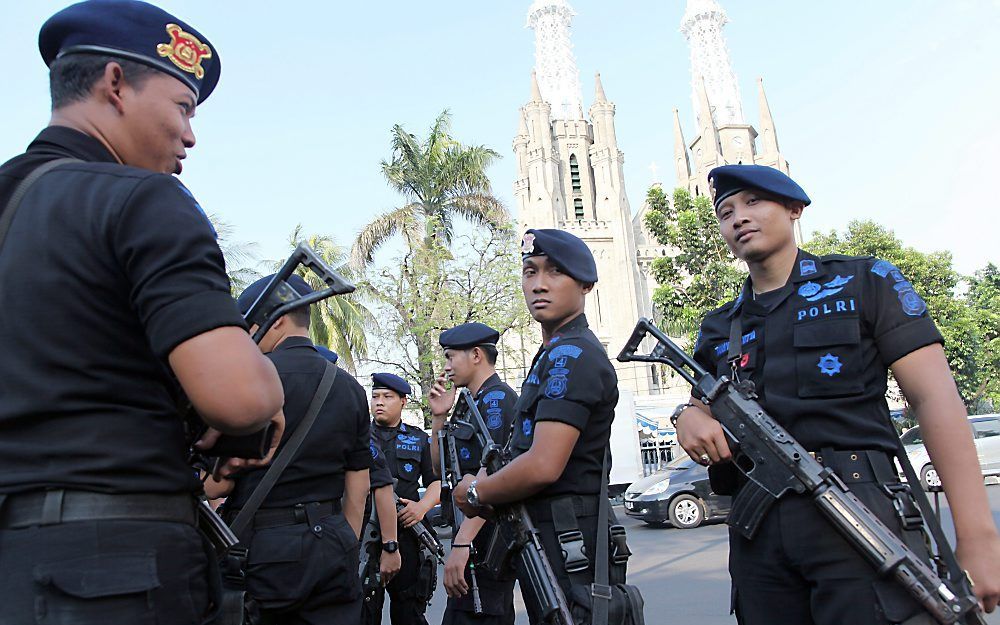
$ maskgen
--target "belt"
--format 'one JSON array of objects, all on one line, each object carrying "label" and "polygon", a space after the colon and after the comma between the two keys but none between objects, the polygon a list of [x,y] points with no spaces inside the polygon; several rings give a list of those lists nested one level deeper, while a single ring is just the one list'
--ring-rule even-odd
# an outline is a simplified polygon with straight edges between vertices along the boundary
[{"label": "belt", "polygon": [[900,481],[890,453],[882,450],[862,450],[844,451],[828,449],[810,453],[817,461],[836,472],[846,484],[857,483],[894,483]]},{"label": "belt", "polygon": [[329,516],[341,513],[342,509],[341,502],[337,501],[302,503],[290,507],[270,509],[261,509],[254,515],[253,524],[253,529],[262,529],[308,523],[312,524],[316,520]]},{"label": "belt", "polygon": [[572,499],[573,510],[576,517],[596,516],[599,511],[599,494],[592,495],[571,495],[551,497],[532,499],[525,504],[528,512],[533,522],[553,522],[552,502],[557,499],[568,498]]},{"label": "belt", "polygon": [[0,528],[9,529],[51,525],[62,523],[101,520],[123,520],[173,522],[194,526],[196,522],[196,499],[189,493],[167,494],[113,494],[71,490],[47,490],[0,496]]}]

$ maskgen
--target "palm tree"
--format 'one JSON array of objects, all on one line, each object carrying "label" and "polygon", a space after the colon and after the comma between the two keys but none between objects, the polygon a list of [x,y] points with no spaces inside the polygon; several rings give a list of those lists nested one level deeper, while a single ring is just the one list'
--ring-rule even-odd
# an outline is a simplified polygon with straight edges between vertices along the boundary
[{"label": "palm tree", "polygon": [[231,291],[235,296],[242,292],[247,286],[262,276],[255,268],[260,263],[256,253],[257,243],[233,241],[234,227],[221,219],[218,215],[214,213],[208,216],[217,234],[217,241],[223,254],[227,272],[231,285]]},{"label": "palm tree", "polygon": [[352,264],[359,268],[370,264],[378,248],[397,233],[402,233],[409,250],[432,247],[434,243],[448,248],[454,233],[454,217],[459,216],[475,224],[497,229],[507,227],[509,220],[508,212],[493,194],[485,171],[500,154],[483,146],[463,146],[450,136],[450,114],[446,109],[436,119],[426,139],[421,140],[397,124],[392,129],[392,159],[381,163],[382,170],[390,186],[403,195],[407,204],[378,216],[361,230],[352,249]]},{"label": "palm tree", "polygon": [[[332,297],[313,305],[310,323],[310,334],[314,343],[329,347],[340,356],[339,363],[353,375],[357,359],[365,359],[369,353],[365,329],[375,323],[374,315],[365,305],[364,285],[358,284],[358,290],[351,294]],[[289,238],[290,249],[294,249],[303,240],[335,271],[345,278],[357,284],[356,276],[347,261],[347,249],[337,245],[332,237],[321,235],[302,236],[302,226],[298,224]],[[299,272],[314,289],[322,288],[322,283],[315,275],[300,268]],[[280,261],[275,264],[275,270],[282,265]]]}]

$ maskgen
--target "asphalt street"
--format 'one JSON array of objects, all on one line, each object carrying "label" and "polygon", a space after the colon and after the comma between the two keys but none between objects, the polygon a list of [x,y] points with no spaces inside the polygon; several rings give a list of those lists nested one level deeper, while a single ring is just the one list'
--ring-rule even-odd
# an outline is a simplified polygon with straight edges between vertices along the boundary
[{"label": "asphalt street", "polygon": [[[720,522],[689,530],[679,530],[671,528],[653,528],[625,516],[620,508],[616,510],[628,531],[629,544],[633,554],[629,564],[629,582],[639,586],[645,598],[645,617],[648,625],[690,624],[695,625],[733,625],[737,621],[729,615],[730,584],[727,570],[728,542],[726,526]],[[447,599],[441,585],[427,611],[427,620],[430,625],[438,625],[441,621]],[[988,486],[987,491],[995,521],[1000,523],[1000,486]],[[519,595],[516,591],[517,625],[527,625],[528,621]],[[951,533],[950,517],[945,500],[941,496],[942,517],[947,531]],[[1000,611],[987,616],[987,623],[1000,625]],[[383,625],[390,625],[387,605],[382,620]]]}]

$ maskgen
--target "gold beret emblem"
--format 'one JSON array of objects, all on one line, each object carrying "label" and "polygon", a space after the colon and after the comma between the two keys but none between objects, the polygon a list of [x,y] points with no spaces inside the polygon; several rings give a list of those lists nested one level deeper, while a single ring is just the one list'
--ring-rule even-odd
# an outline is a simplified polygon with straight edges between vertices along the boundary
[{"label": "gold beret emblem", "polygon": [[157,52],[160,56],[169,58],[176,66],[184,71],[194,74],[196,78],[200,80],[204,77],[205,71],[201,65],[201,61],[212,57],[212,52],[208,45],[204,44],[191,34],[184,31],[176,24],[168,24],[165,29],[171,38],[170,42],[157,44]]},{"label": "gold beret emblem", "polygon": [[715,183],[715,177],[710,177],[709,179],[710,195],[713,202],[714,202],[717,194]]},{"label": "gold beret emblem", "polygon": [[534,245],[535,235],[532,233],[526,233],[523,238],[522,242],[521,249],[522,254],[530,254],[534,252]]}]

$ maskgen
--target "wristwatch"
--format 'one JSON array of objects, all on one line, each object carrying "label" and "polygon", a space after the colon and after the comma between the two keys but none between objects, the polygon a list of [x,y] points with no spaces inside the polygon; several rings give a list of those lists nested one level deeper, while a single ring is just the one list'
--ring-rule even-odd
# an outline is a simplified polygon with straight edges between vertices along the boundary
[{"label": "wristwatch", "polygon": [[398,552],[399,546],[397,541],[388,541],[382,543],[382,551],[389,553],[393,553]]},{"label": "wristwatch", "polygon": [[466,494],[466,498],[469,504],[475,507],[480,507],[479,496],[476,488],[478,480],[473,480],[470,484]]}]

